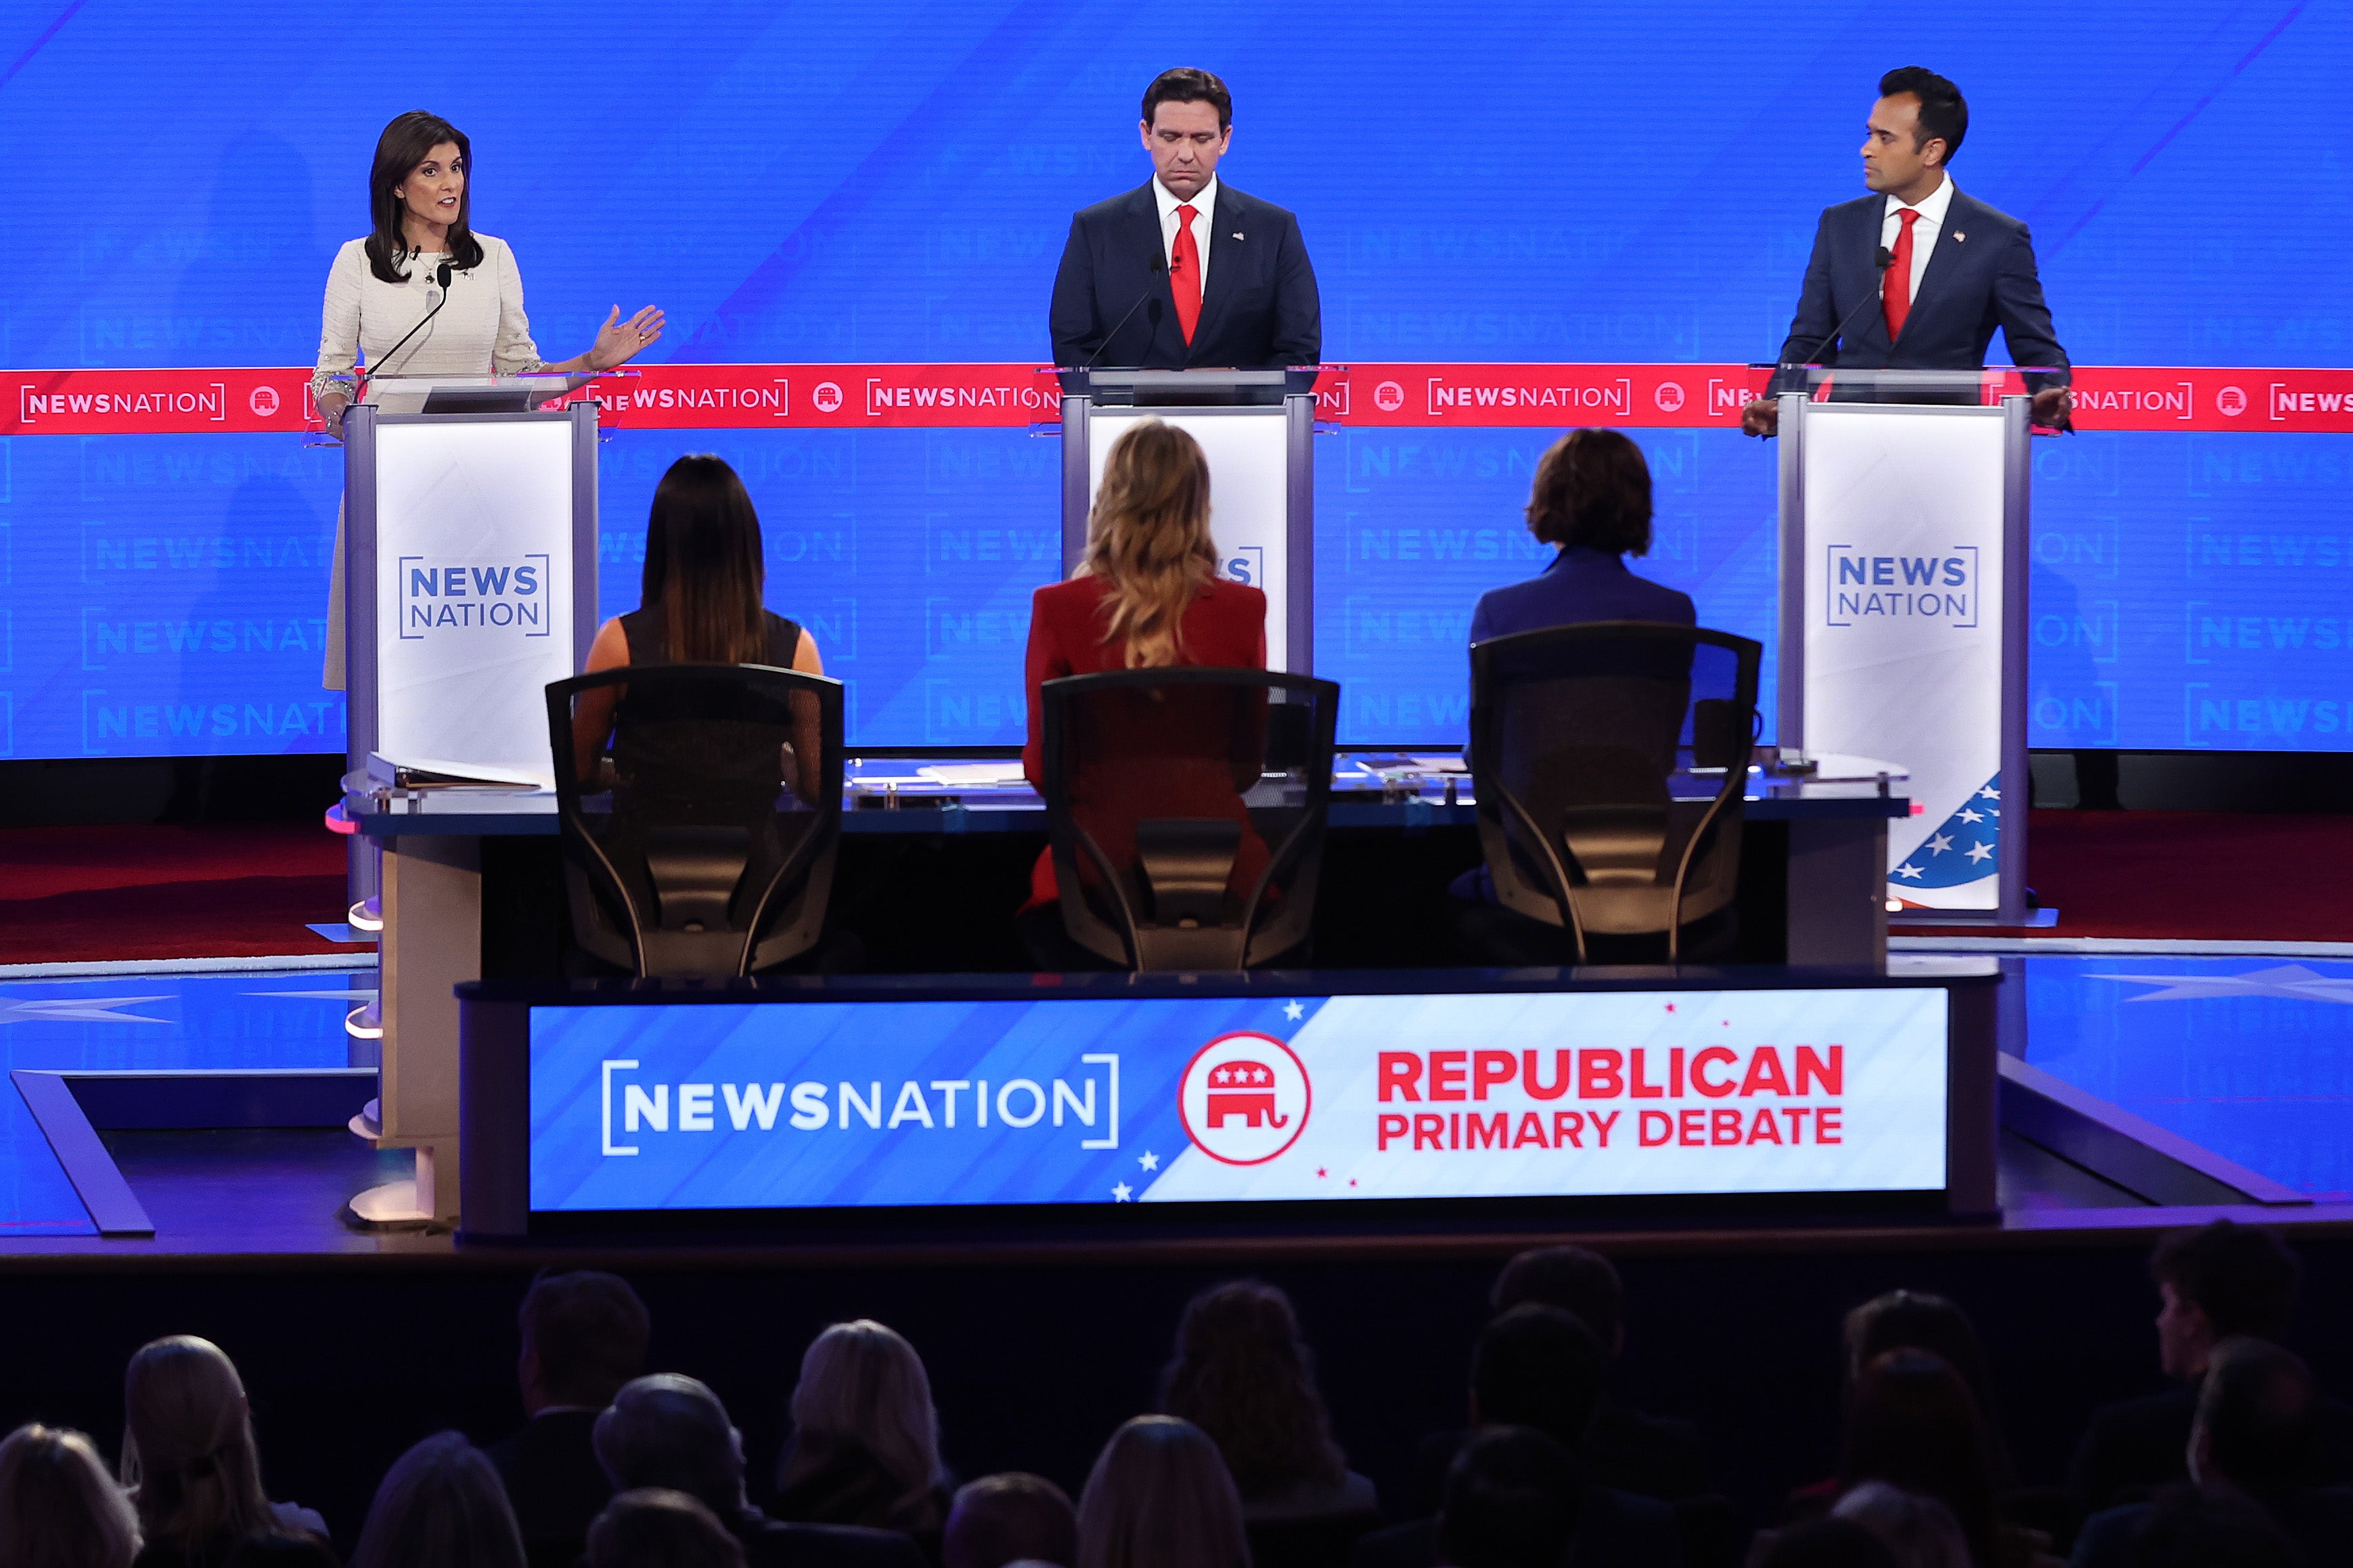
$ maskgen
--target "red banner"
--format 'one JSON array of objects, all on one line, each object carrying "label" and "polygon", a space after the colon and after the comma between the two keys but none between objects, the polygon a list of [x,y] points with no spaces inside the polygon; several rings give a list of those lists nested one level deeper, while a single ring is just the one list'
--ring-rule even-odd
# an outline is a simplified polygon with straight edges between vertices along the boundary
[{"label": "red banner", "polygon": [[[1059,420],[1059,389],[1050,373],[1027,363],[683,365],[655,365],[603,378],[582,395],[604,401],[607,424],[629,428],[879,428],[1023,426]],[[1364,426],[1562,427],[1581,425],[1690,428],[1729,427],[1768,374],[1742,364],[1610,364],[1372,363],[1326,371],[1317,387],[1320,417]],[[0,436],[296,432],[317,426],[306,367],[0,372]],[[2353,369],[2078,367],[2076,426],[2085,431],[2353,432]]]}]

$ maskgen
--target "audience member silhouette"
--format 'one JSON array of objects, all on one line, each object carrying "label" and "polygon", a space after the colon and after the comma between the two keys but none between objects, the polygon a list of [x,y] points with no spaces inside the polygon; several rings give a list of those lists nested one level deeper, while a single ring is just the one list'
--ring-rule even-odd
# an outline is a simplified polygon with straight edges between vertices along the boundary
[{"label": "audience member silhouette", "polygon": [[1021,1472],[1004,1472],[970,1482],[957,1490],[944,1531],[943,1568],[1003,1568],[1015,1562],[1042,1562],[1061,1568],[1073,1568],[1077,1552],[1077,1513],[1071,1500],[1059,1486],[1040,1476]]},{"label": "audience member silhouette", "polygon": [[2184,1482],[2159,1489],[2147,1515],[2132,1534],[2123,1560],[2136,1568],[2308,1568],[2292,1542],[2260,1504],[2228,1489],[2203,1489]]},{"label": "audience member silhouette", "polygon": [[[2200,1385],[2187,1454],[2193,1484],[2215,1493],[2227,1490],[2260,1505],[2297,1548],[2308,1567],[2353,1563],[2353,1488],[2313,1485],[2319,1398],[2305,1363],[2288,1352],[2253,1338],[2232,1338],[2212,1348]],[[2150,1503],[2124,1504],[2091,1516],[2078,1535],[2073,1562],[2084,1568],[2115,1568],[2132,1560],[2132,1543],[2156,1511]]]},{"label": "audience member silhouette", "polygon": [[494,1466],[462,1434],[450,1430],[427,1437],[405,1452],[387,1471],[376,1491],[350,1564],[354,1568],[524,1568],[523,1539]]},{"label": "audience member silhouette", "polygon": [[1901,1568],[1970,1568],[1971,1560],[1968,1542],[1951,1511],[1936,1499],[1903,1490],[1882,1481],[1866,1481],[1853,1488],[1839,1500],[1831,1517],[1862,1525],[1884,1544]]},{"label": "audience member silhouette", "polygon": [[308,1532],[266,1531],[249,1535],[237,1543],[224,1561],[222,1568],[344,1568],[330,1542]]},{"label": "audience member silhouette", "polygon": [[923,1362],[907,1340],[881,1323],[862,1320],[832,1325],[817,1337],[806,1352],[790,1405],[793,1431],[779,1461],[776,1512],[786,1520],[900,1531],[914,1538],[935,1562],[952,1493],[938,1451],[937,1422]]},{"label": "audience member silhouette", "polygon": [[133,1500],[145,1542],[137,1560],[142,1568],[216,1568],[242,1538],[257,1532],[294,1530],[325,1536],[325,1522],[311,1510],[269,1501],[245,1390],[234,1364],[214,1343],[194,1336],[172,1336],[145,1344],[131,1360],[125,1376],[125,1424],[120,1474]]},{"label": "audience member silhouette", "polygon": [[[1697,1426],[1688,1421],[1644,1414],[1615,1398],[1606,1387],[1588,1430],[1584,1454],[1596,1479],[1620,1490],[1669,1501],[1712,1491],[1704,1449]],[[1579,1246],[1558,1246],[1525,1251],[1509,1260],[1493,1285],[1490,1302],[1498,1312],[1528,1302],[1556,1307],[1579,1319],[1594,1333],[1614,1365],[1626,1343],[1623,1285],[1616,1268],[1605,1257]]]},{"label": "audience member silhouette", "polygon": [[1259,1280],[1242,1280],[1203,1290],[1187,1303],[1178,1327],[1175,1354],[1161,1373],[1161,1408],[1200,1427],[1217,1442],[1241,1499],[1247,1521],[1377,1513],[1377,1500],[1371,1480],[1347,1468],[1344,1453],[1332,1437],[1328,1415],[1316,1384],[1312,1350],[1303,1342],[1293,1307],[1284,1291]]},{"label": "audience member silhouette", "polygon": [[1450,1568],[1556,1568],[1568,1554],[1576,1534],[1584,1489],[1577,1463],[1566,1447],[1543,1433],[1524,1427],[1491,1426],[1471,1436],[1451,1467],[1437,1525],[1437,1562]]},{"label": "audience member silhouette", "polygon": [[[2148,1266],[2161,1301],[2156,1322],[2160,1368],[2177,1385],[2159,1394],[2104,1407],[2094,1413],[2075,1452],[2070,1488],[2081,1516],[2146,1497],[2155,1487],[2187,1477],[2187,1447],[2202,1379],[2213,1347],[2226,1338],[2247,1336],[2276,1342],[2284,1337],[2302,1277],[2300,1262],[2274,1232],[2221,1218],[2197,1230],[2170,1234],[2158,1244]],[[2316,1416],[2315,1467],[2319,1477],[2333,1482],[2353,1480],[2353,1409],[2326,1399]]]},{"label": "audience member silhouette", "polygon": [[1084,1486],[1078,1511],[1077,1568],[1251,1568],[1240,1500],[1215,1442],[1189,1422],[1164,1415],[1133,1417],[1115,1431],[1101,1452]]},{"label": "audience member silhouette", "polygon": [[2030,1563],[2044,1552],[2049,1542],[2038,1532],[2008,1525],[2002,1518],[1991,1450],[1981,1416],[1962,1376],[1940,1358],[1923,1350],[1901,1349],[1883,1353],[1867,1363],[1850,1394],[1836,1487],[1841,1498],[1864,1482],[1878,1481],[1936,1500],[1951,1512],[1978,1568]]},{"label": "audience member silhouette", "polygon": [[607,1272],[543,1272],[533,1280],[518,1310],[521,1349],[517,1370],[525,1426],[485,1450],[505,1486],[533,1568],[573,1568],[584,1547],[588,1523],[605,1505],[613,1491],[593,1450],[591,1438],[596,1418],[625,1384],[642,1373],[649,1340],[649,1315],[628,1283]]},{"label": "audience member silhouette", "polygon": [[746,1568],[744,1546],[703,1502],[675,1489],[638,1489],[617,1494],[591,1523],[586,1536],[585,1568]]},{"label": "audience member silhouette", "polygon": [[141,1547],[138,1521],[131,1502],[110,1476],[93,1444],[81,1432],[32,1424],[18,1428],[0,1441],[0,1563],[11,1568],[129,1568]]},{"label": "audience member silhouette", "polygon": [[862,1528],[786,1522],[769,1518],[749,1504],[744,1492],[744,1465],[741,1437],[717,1397],[698,1380],[676,1374],[653,1374],[629,1382],[596,1422],[594,1448],[616,1491],[651,1488],[681,1491],[702,1503],[742,1544],[750,1568],[925,1568],[923,1552],[904,1534]]},{"label": "audience member silhouette", "polygon": [[[1608,1374],[1609,1358],[1601,1343],[1582,1321],[1557,1308],[1529,1302],[1500,1313],[1482,1332],[1473,1352],[1469,1415],[1473,1431],[1487,1426],[1524,1426],[1543,1433],[1577,1457],[1580,1489],[1575,1532],[1575,1558],[1580,1568],[1612,1568],[1615,1564],[1678,1565],[1684,1557],[1672,1512],[1664,1503],[1607,1487],[1593,1479],[1579,1452]],[[1351,1560],[1354,1568],[1432,1568],[1438,1558],[1437,1521],[1427,1519],[1369,1533],[1358,1542]]]}]

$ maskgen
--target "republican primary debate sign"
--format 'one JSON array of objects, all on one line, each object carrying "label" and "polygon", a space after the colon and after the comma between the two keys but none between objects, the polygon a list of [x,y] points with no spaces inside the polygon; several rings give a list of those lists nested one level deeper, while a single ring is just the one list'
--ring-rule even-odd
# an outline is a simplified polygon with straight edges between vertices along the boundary
[{"label": "republican primary debate sign", "polygon": [[1903,989],[948,1001],[533,1007],[530,1034],[530,1208],[536,1213],[918,1206],[1936,1191],[1946,1185],[1947,992]]}]

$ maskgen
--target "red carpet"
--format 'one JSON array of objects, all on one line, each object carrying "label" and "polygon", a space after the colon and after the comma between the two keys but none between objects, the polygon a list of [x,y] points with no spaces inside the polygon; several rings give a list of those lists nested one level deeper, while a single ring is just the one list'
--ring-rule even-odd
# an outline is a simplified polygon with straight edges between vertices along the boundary
[{"label": "red carpet", "polygon": [[189,827],[151,826],[0,830],[0,963],[256,955],[370,951],[330,943],[305,929],[307,923],[341,921],[346,908],[344,841],[311,822]]},{"label": "red carpet", "polygon": [[[343,918],[343,843],[313,822],[196,827],[89,827],[0,830],[0,963],[368,951],[329,944],[304,927]],[[2353,941],[2353,816],[2264,816],[2197,813],[2035,811],[2031,819],[2030,879],[2062,923],[2027,935],[2227,940]]]},{"label": "red carpet", "polygon": [[[2313,816],[2041,810],[2031,813],[2028,877],[2044,904],[2059,911],[2059,925],[2023,933],[2031,936],[2353,942],[2353,882],[2345,873],[2353,863],[2353,815]],[[1985,929],[1936,928],[1959,934],[1985,934]]]}]

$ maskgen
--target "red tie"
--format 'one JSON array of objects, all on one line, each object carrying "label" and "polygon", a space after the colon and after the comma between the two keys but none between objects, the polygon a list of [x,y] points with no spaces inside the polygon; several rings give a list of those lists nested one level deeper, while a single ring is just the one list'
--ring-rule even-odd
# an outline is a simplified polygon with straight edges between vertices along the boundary
[{"label": "red tie", "polygon": [[1198,250],[1191,227],[1198,210],[1188,204],[1176,209],[1180,223],[1174,240],[1171,282],[1174,301],[1184,338],[1188,347],[1193,339],[1201,307],[1200,268]]},{"label": "red tie", "polygon": [[1914,250],[1914,227],[1921,213],[1916,209],[1906,207],[1899,210],[1900,230],[1893,250],[1894,263],[1885,275],[1883,292],[1884,315],[1891,344],[1901,334],[1911,306],[1911,277]]}]

